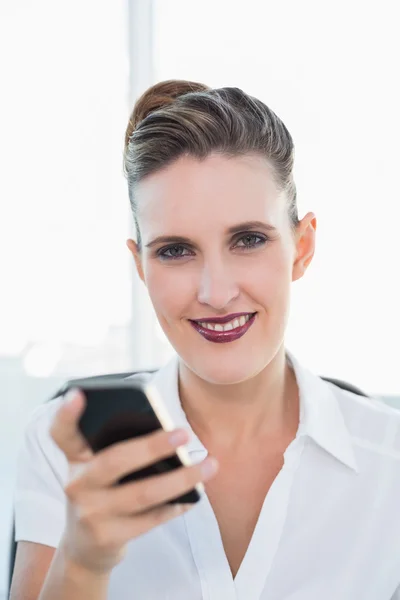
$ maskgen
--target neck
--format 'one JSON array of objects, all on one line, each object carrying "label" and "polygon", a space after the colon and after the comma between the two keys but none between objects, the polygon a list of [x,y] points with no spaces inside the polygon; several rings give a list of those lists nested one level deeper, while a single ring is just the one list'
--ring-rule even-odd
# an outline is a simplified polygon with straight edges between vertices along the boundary
[{"label": "neck", "polygon": [[179,392],[182,405],[192,429],[205,446],[211,442],[226,449],[242,447],[266,437],[279,440],[290,435],[295,435],[299,421],[299,406],[298,389],[294,373],[286,359],[285,350],[283,345],[271,362],[255,377],[237,384],[221,385],[210,383],[200,378],[181,362],[179,366]]}]

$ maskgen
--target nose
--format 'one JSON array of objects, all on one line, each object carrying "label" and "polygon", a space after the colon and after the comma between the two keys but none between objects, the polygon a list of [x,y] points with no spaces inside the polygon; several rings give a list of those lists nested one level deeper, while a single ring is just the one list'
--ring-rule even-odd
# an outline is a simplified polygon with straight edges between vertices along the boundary
[{"label": "nose", "polygon": [[199,303],[207,305],[217,310],[223,309],[230,304],[233,300],[237,298],[239,294],[239,285],[231,269],[222,261],[213,260],[212,262],[204,264],[201,272],[198,290],[198,299]]}]

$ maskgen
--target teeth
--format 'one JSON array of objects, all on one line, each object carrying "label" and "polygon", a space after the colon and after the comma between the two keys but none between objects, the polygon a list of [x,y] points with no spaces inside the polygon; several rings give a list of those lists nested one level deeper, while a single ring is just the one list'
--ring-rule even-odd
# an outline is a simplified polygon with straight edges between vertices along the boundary
[{"label": "teeth", "polygon": [[242,315],[242,316],[224,324],[213,324],[205,322],[199,322],[200,326],[207,329],[220,332],[225,331],[229,331],[237,328],[242,326],[250,319],[251,315],[245,315],[247,316]]}]

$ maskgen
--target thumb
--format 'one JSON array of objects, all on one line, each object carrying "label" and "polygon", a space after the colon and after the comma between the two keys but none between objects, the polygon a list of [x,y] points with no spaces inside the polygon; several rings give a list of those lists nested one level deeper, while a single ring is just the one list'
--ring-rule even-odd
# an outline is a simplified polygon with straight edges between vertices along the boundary
[{"label": "thumb", "polygon": [[85,462],[93,457],[93,452],[78,428],[78,422],[84,410],[86,403],[86,399],[83,393],[78,389],[71,389],[67,394],[62,404],[56,414],[50,429],[50,433],[53,439],[66,456],[69,462]]}]

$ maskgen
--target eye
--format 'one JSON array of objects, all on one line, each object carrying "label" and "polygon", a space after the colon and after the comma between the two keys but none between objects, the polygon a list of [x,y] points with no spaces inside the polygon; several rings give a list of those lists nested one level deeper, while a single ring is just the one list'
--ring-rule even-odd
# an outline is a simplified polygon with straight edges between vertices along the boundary
[{"label": "eye", "polygon": [[[160,249],[157,254],[161,259],[166,260],[173,260],[182,258],[191,255],[190,251],[184,246],[180,244],[176,244],[171,246]],[[188,252],[185,255],[184,251]]]},{"label": "eye", "polygon": [[266,237],[259,234],[253,233],[247,233],[241,236],[236,243],[235,246],[236,247],[244,249],[252,249],[259,246],[264,245],[267,241]]}]

